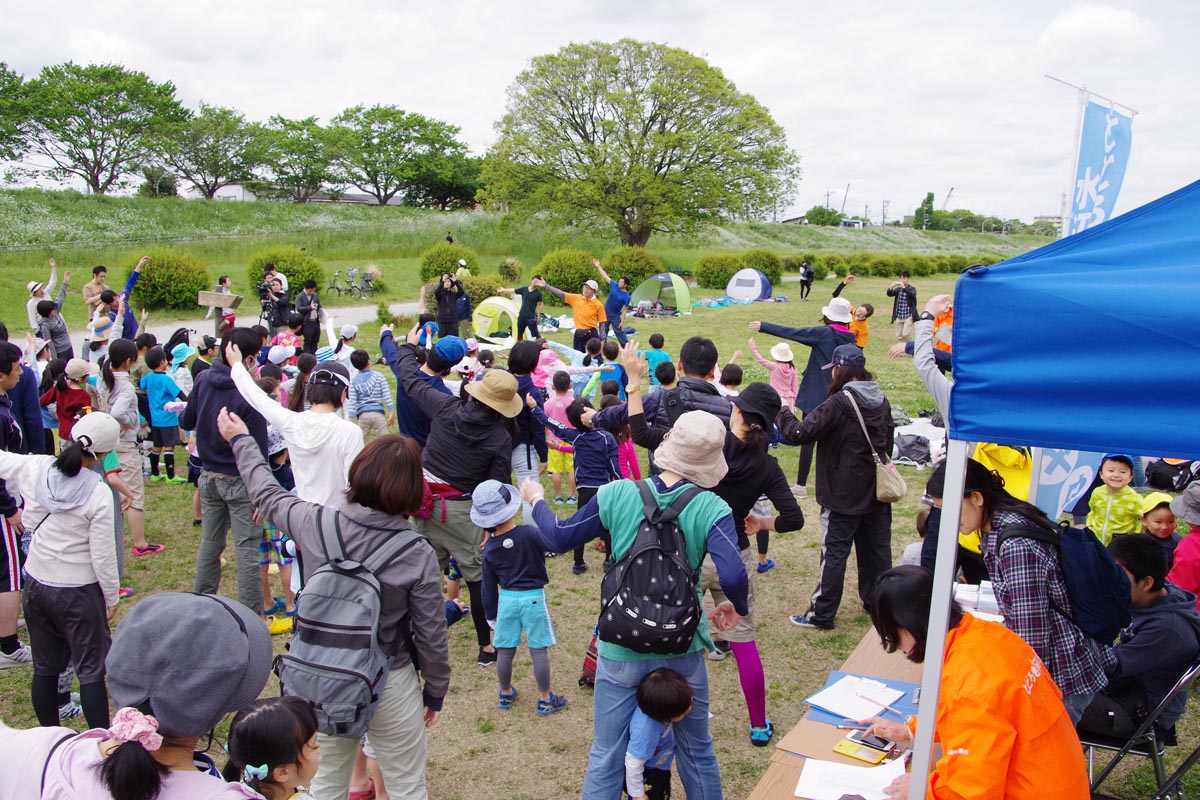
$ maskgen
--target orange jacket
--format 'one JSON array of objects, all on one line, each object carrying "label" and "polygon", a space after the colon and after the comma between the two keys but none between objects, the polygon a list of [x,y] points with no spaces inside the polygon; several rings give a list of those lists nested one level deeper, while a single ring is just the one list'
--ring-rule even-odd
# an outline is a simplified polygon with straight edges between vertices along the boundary
[{"label": "orange jacket", "polygon": [[848,325],[851,332],[855,334],[857,347],[866,348],[869,340],[869,324],[867,320],[859,320],[855,317]]},{"label": "orange jacket", "polygon": [[942,800],[969,798],[973,800],[1073,800],[1091,797],[1085,762],[1077,734],[1062,703],[1060,691],[1037,655],[1018,635],[999,624],[976,619],[967,613],[958,627],[948,633],[935,731],[944,753],[930,774],[928,796]]},{"label": "orange jacket", "polygon": [[[934,318],[933,325],[934,340],[933,344],[936,349],[949,353],[952,352],[951,335],[953,324],[953,308],[951,308]],[[946,330],[941,330],[944,325]]]}]

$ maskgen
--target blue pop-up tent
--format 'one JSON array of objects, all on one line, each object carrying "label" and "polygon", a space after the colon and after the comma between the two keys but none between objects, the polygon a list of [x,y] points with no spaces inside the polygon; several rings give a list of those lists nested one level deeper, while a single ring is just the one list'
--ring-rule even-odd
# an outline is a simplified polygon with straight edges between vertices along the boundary
[{"label": "blue pop-up tent", "polygon": [[[934,596],[946,600],[931,607],[927,653],[944,652],[968,441],[1145,455],[1200,456],[1200,343],[1200,185],[1200,181],[1108,222],[994,266],[970,268],[957,282],[955,296],[953,384],[949,412],[949,442]],[[927,778],[942,661],[930,659],[923,676],[912,786],[923,786]]]}]

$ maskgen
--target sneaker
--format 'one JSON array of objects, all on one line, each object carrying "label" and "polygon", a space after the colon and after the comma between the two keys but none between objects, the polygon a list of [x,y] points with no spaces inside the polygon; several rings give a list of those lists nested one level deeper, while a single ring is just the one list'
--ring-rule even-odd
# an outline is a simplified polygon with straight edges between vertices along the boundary
[{"label": "sneaker", "polygon": [[518,693],[515,687],[512,687],[509,693],[498,692],[499,702],[498,707],[503,710],[511,710],[517,697]]},{"label": "sneaker", "polygon": [[602,553],[607,553],[607,548],[603,539],[597,539],[594,544],[594,549]]},{"label": "sneaker", "polygon": [[165,474],[153,474],[149,475],[149,480],[153,482],[161,482],[166,480]]},{"label": "sneaker", "polygon": [[194,519],[192,523],[193,527],[197,527],[197,528],[202,526],[202,520]]},{"label": "sneaker", "polygon": [[132,549],[134,557],[139,557],[161,553],[165,551],[165,546],[160,544],[153,544],[149,543],[143,546],[134,545]]},{"label": "sneaker", "polygon": [[732,652],[731,645],[727,642],[720,640],[714,642],[715,649],[707,652],[706,656],[709,660],[718,661],[722,661]]},{"label": "sneaker", "polygon": [[766,563],[761,563],[757,565],[757,572],[761,574],[766,572],[774,568],[777,564],[771,559],[767,559]]},{"label": "sneaker", "polygon": [[167,478],[166,482],[170,484],[178,484],[187,483],[186,477],[177,475],[177,476]]},{"label": "sneaker", "polygon": [[572,570],[575,575],[584,574],[588,569],[587,563],[578,563],[573,565]]},{"label": "sneaker", "polygon": [[273,636],[292,632],[293,626],[294,618],[286,615],[280,616],[271,615],[267,617],[267,625],[269,633]]},{"label": "sneaker", "polygon": [[136,594],[136,590],[130,587],[119,587],[119,599],[126,599],[135,595]]},{"label": "sneaker", "polygon": [[17,650],[10,654],[5,654],[0,651],[0,669],[6,669],[24,666],[32,664],[32,656],[31,651],[28,645],[21,645]]},{"label": "sneaker", "polygon": [[750,726],[749,734],[751,744],[757,747],[764,747],[768,745],[774,734],[774,730],[773,723],[768,719],[763,727]]},{"label": "sneaker", "polygon": [[557,558],[560,554],[556,552],[550,551],[544,551],[543,555],[545,559]]},{"label": "sneaker", "polygon": [[795,484],[790,487],[792,493],[795,498],[800,499],[807,498],[808,494],[806,486]]},{"label": "sneaker", "polygon": [[77,701],[69,701],[59,707],[58,712],[60,721],[77,718],[83,715],[83,710]]},{"label": "sneaker", "polygon": [[554,503],[559,505],[563,504],[564,500],[563,496],[561,495],[556,495],[554,498]]},{"label": "sneaker", "polygon": [[565,502],[568,504],[577,504],[578,500],[577,495],[570,495],[566,497]]},{"label": "sneaker", "polygon": [[793,615],[789,616],[789,621],[795,626],[808,629],[831,630],[833,625],[824,625],[817,623],[809,614],[802,614],[800,615]]},{"label": "sneaker", "polygon": [[485,651],[482,647],[478,651],[477,664],[484,667],[494,666],[496,664],[498,657],[498,653],[494,650],[490,652]]},{"label": "sneaker", "polygon": [[569,702],[566,697],[552,693],[551,691],[549,700],[538,700],[536,713],[540,716],[548,716],[567,707]]}]

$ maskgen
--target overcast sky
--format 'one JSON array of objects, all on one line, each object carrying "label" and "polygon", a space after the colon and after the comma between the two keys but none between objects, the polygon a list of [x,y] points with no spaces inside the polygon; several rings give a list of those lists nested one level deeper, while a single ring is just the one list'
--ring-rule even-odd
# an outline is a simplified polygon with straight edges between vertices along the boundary
[{"label": "overcast sky", "polygon": [[459,0],[451,3],[279,0],[165,3],[124,0],[24,3],[2,0],[0,59],[29,78],[53,62],[118,62],[176,84],[182,102],[235,106],[253,119],[316,114],[324,120],[354,104],[393,104],[458,125],[474,153],[483,155],[495,138],[494,123],[505,110],[506,88],[531,58],[576,41],[634,38],[662,42],[701,55],[768,108],[802,158],[803,176],[791,214],[829,200],[838,209],[850,184],[845,211],[879,218],[882,200],[890,201],[888,218],[906,215],[932,190],[939,208],[953,186],[949,207],[1030,220],[1036,214],[1057,214],[1073,156],[1077,93],[1042,76],[1048,72],[1136,109],[1131,160],[1116,211],[1127,211],[1200,177],[1198,88],[1200,84],[1200,11],[1193,0],[1167,0],[1119,4],[1016,0],[1000,3],[924,2],[855,3],[610,0],[606,3]]}]

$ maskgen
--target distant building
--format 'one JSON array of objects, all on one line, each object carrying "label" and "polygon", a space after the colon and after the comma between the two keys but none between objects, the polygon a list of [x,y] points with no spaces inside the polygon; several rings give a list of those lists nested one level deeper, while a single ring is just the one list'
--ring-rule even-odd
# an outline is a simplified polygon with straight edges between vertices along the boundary
[{"label": "distant building", "polygon": [[781,224],[790,224],[805,225],[809,224],[808,220],[806,216],[800,216],[787,219],[781,220]]},{"label": "distant building", "polygon": [[[241,183],[233,183],[220,187],[214,195],[213,200],[243,202],[257,202],[258,197]],[[183,193],[184,197],[190,199],[198,199],[204,196],[192,186]]]},{"label": "distant building", "polygon": [[865,227],[867,223],[864,220],[851,218],[845,218],[840,221],[839,227],[861,229]]}]

